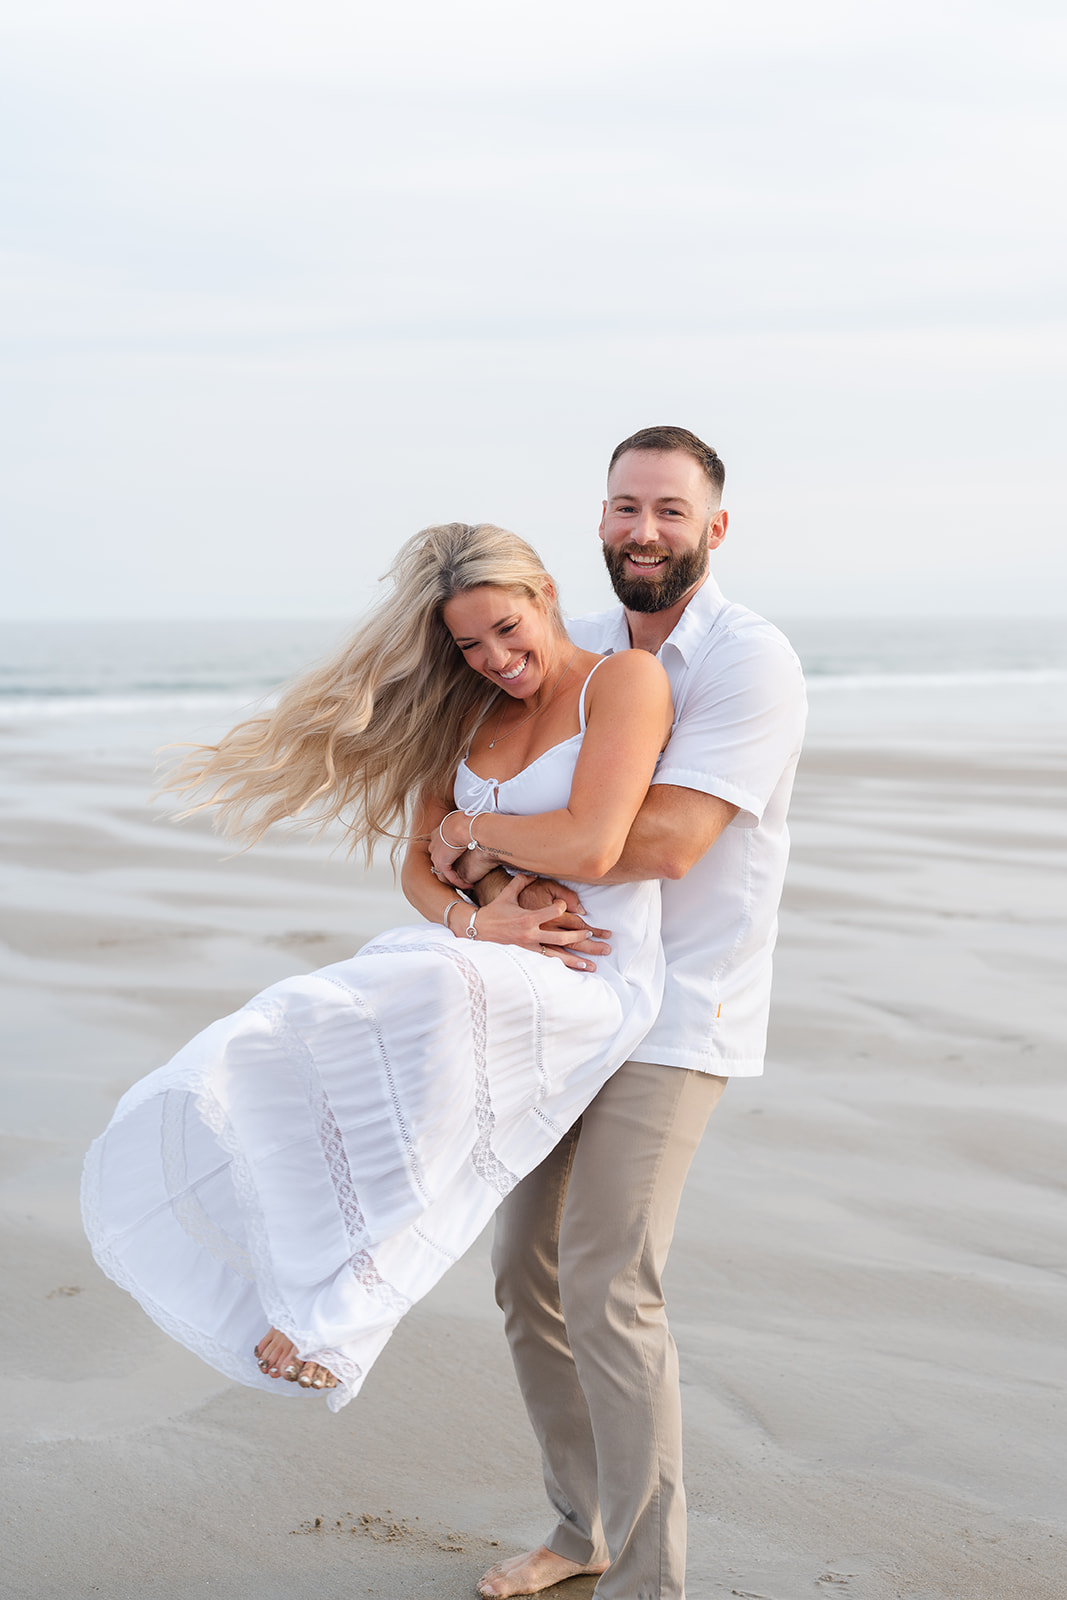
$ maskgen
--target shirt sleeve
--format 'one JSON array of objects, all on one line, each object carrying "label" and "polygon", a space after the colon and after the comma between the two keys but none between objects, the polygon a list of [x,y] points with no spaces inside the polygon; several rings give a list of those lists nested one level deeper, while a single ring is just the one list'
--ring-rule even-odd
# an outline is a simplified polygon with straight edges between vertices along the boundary
[{"label": "shirt sleeve", "polygon": [[697,790],[739,806],[733,825],[755,828],[782,777],[800,750],[806,715],[806,700],[800,664],[785,639],[774,633],[754,630],[744,634],[729,634],[717,641],[690,673],[676,695],[677,714],[671,737],[652,782]]}]

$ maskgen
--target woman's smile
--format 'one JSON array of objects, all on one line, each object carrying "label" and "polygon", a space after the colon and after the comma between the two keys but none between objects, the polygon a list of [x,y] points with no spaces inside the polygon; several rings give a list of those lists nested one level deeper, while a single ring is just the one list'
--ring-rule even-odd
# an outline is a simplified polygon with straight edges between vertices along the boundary
[{"label": "woman's smile", "polygon": [[530,659],[530,653],[528,650],[521,658],[508,669],[502,671],[497,674],[505,683],[510,683],[519,678],[526,669]]}]

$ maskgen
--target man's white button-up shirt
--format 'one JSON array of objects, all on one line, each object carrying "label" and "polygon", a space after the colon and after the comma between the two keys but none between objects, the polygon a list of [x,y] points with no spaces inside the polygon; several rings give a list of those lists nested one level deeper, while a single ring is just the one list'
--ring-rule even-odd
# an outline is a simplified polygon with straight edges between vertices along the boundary
[{"label": "man's white button-up shirt", "polygon": [[[731,1075],[757,1075],[763,1071],[774,943],[789,843],[786,816],[805,723],[806,701],[800,664],[788,641],[773,625],[746,608],[726,601],[709,575],[657,654],[669,677],[674,700],[675,726],[652,782],[697,790],[736,804],[739,813],[708,852],[680,880],[663,882],[663,940],[667,964],[666,988],[659,1018],[634,1055],[636,1059]],[[568,632],[581,647],[605,654],[631,647],[624,610],[618,607],[609,612],[568,622]]]}]

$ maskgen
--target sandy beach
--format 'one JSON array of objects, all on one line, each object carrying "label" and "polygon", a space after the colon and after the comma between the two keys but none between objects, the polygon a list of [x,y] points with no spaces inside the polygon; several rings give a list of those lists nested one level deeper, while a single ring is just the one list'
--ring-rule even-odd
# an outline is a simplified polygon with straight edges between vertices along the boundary
[{"label": "sandy beach", "polygon": [[[1055,1600],[1067,1591],[1063,1509],[1067,1085],[1062,970],[1067,854],[1067,741],[1032,738],[859,741],[815,733],[799,775],[767,1077],[732,1084],[712,1124],[688,1188],[668,1281],[686,1405],[691,1599],[851,1596],[858,1600]],[[203,824],[174,828],[147,809],[148,767],[9,738],[0,812],[0,979],[5,1026],[1,1241],[4,1256],[3,1497],[7,1527],[0,1594],[44,1600],[137,1600],[466,1597],[489,1562],[541,1538],[550,1521],[491,1290],[486,1237],[404,1323],[354,1404],[335,1417],[312,1395],[266,1396],[229,1383],[168,1340],[93,1264],[79,1226],[81,1157],[124,1089],[207,1023],[285,973],[342,958],[381,927],[412,920],[383,865],[370,875],[322,847],[283,839],[231,860]],[[578,1600],[592,1585],[579,1579],[557,1592]]]}]

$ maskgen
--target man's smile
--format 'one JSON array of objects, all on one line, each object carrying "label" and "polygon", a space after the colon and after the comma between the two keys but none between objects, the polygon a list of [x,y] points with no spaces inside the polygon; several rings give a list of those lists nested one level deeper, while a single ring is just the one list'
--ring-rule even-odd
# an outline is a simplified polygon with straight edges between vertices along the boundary
[{"label": "man's smile", "polygon": [[655,551],[641,551],[629,550],[624,552],[625,558],[633,568],[644,576],[660,568],[669,562],[670,557],[667,553]]}]

